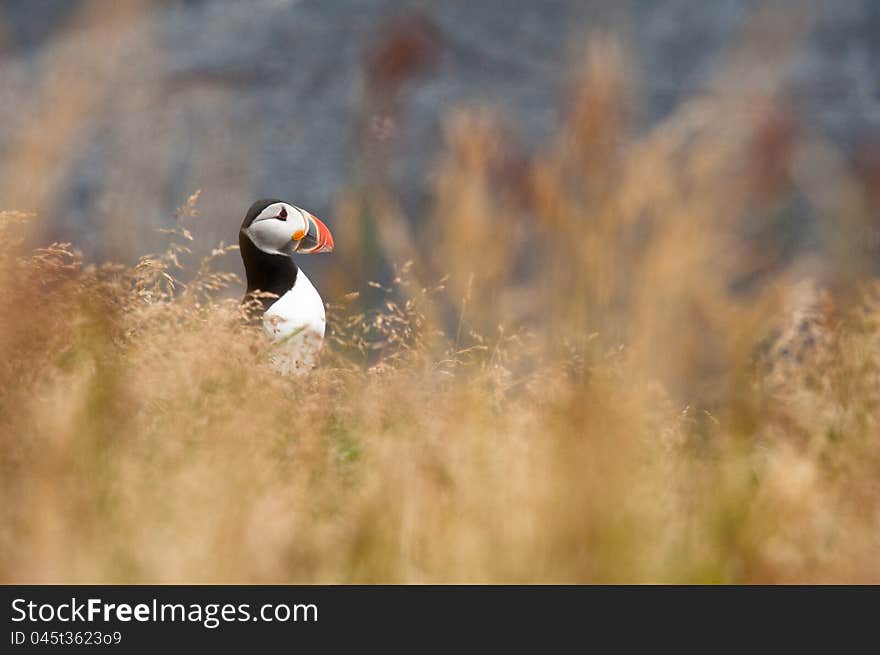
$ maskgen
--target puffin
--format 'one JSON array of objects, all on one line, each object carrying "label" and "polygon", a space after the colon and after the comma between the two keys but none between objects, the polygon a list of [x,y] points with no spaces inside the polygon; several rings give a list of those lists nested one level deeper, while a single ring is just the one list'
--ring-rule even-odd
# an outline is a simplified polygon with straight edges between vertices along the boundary
[{"label": "puffin", "polygon": [[323,342],[326,323],[325,308],[321,297],[309,279],[293,260],[293,254],[310,254],[332,252],[334,245],[332,234],[326,225],[311,213],[287,201],[275,199],[263,199],[255,201],[246,213],[239,232],[239,247],[246,275],[247,289],[242,303],[255,300],[259,303],[257,319],[274,343],[270,357],[274,366],[284,374],[301,374],[314,368]]}]

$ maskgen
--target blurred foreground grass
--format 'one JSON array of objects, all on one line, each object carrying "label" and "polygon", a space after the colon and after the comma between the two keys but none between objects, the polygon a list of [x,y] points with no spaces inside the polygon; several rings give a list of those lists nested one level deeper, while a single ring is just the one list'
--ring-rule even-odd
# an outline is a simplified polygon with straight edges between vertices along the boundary
[{"label": "blurred foreground grass", "polygon": [[[357,257],[359,226],[372,213],[389,256],[415,248],[388,290],[351,276],[333,281],[329,335],[321,368],[302,380],[280,377],[269,367],[261,334],[241,327],[239,303],[217,292],[237,282],[214,265],[238,254],[221,247],[194,272],[178,269],[198,220],[184,210],[167,252],[143,258],[137,267],[84,265],[70,244],[27,252],[21,244],[29,219],[13,212],[2,213],[0,254],[0,579],[4,582],[524,582],[880,582],[880,375],[880,309],[865,259],[868,208],[858,181],[821,137],[794,129],[795,118],[773,94],[740,100],[718,93],[689,101],[652,132],[636,134],[625,57],[614,42],[594,41],[564,124],[541,152],[519,153],[504,121],[486,110],[463,111],[447,121],[447,147],[438,164],[434,204],[419,238],[395,239],[395,209],[386,194],[346,197],[334,222],[341,270]],[[824,237],[819,266],[792,256],[782,247],[793,206],[812,212]]]}]

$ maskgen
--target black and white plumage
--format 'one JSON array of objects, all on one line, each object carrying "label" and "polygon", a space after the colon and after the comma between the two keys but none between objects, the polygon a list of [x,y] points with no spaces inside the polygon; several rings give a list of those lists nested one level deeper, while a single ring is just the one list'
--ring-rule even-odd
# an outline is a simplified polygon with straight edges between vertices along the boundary
[{"label": "black and white plumage", "polygon": [[267,292],[273,295],[260,297],[263,327],[276,343],[276,349],[272,356],[276,366],[285,373],[310,370],[315,364],[323,341],[326,322],[324,304],[315,287],[291,258],[294,253],[308,254],[333,251],[333,237],[326,225],[311,213],[285,201],[274,199],[263,199],[255,202],[248,211],[242,223],[239,235],[239,244],[247,281],[246,301],[256,292]]}]

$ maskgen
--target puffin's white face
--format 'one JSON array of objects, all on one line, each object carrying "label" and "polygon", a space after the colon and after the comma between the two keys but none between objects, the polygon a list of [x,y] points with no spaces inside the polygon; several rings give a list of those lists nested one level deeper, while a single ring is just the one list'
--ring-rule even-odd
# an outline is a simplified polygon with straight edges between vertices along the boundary
[{"label": "puffin's white face", "polygon": [[266,207],[251,223],[244,231],[253,243],[262,251],[270,254],[289,255],[295,252],[307,253],[330,252],[334,246],[332,235],[324,223],[308,212],[285,202],[276,202]]},{"label": "puffin's white face", "polygon": [[308,231],[308,221],[301,210],[287,203],[280,202],[269,205],[256,217],[245,231],[249,238],[260,250],[272,254],[290,255],[296,250],[298,243]]}]

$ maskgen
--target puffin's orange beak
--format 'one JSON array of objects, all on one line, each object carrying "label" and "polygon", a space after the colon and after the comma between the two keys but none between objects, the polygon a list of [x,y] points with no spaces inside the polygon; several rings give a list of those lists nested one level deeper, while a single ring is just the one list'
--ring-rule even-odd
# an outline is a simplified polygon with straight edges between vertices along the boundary
[{"label": "puffin's orange beak", "polygon": [[328,227],[319,219],[305,210],[301,210],[303,215],[306,218],[308,230],[304,235],[301,231],[294,233],[292,239],[299,242],[294,251],[305,254],[309,254],[327,252],[331,252],[334,247],[334,241],[331,233]]}]

